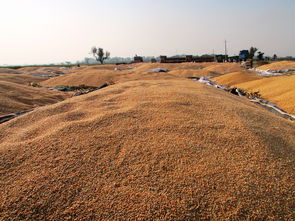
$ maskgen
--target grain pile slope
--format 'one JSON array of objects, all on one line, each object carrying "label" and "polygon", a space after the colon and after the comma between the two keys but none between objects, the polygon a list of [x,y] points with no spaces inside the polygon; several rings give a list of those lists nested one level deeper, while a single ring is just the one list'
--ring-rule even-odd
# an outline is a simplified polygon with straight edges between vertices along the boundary
[{"label": "grain pile slope", "polygon": [[60,92],[52,91],[45,89],[31,87],[29,83],[39,83],[49,78],[45,77],[40,77],[32,76],[33,71],[43,70],[42,71],[46,70],[45,67],[33,67],[27,68],[28,67],[15,70],[11,69],[0,69],[0,115],[4,115],[22,111],[29,110],[36,107],[54,103],[61,101],[70,96]]},{"label": "grain pile slope", "polygon": [[267,69],[277,70],[294,69],[295,69],[295,61],[278,61],[280,62],[276,62],[269,64],[257,67],[257,69],[262,70],[269,70]]},{"label": "grain pile slope", "polygon": [[180,64],[173,69],[170,73],[175,75],[178,76],[186,77],[191,76],[211,76],[215,77],[228,73],[230,73],[244,70],[240,66],[240,64],[234,63],[182,63],[184,64]]},{"label": "grain pile slope", "polygon": [[213,80],[217,82],[218,84],[230,86],[241,83],[250,82],[248,81],[258,80],[264,78],[261,76],[259,76],[249,71],[243,71],[241,72],[235,72],[223,75],[220,76],[212,79]]},{"label": "grain pile slope", "polygon": [[[29,86],[11,82],[5,81],[0,80],[0,115],[11,114],[9,113],[19,112],[31,109],[40,106],[55,103],[63,100],[69,96],[61,92],[57,92],[48,90],[49,89],[36,88]],[[19,81],[25,81],[27,80],[17,79],[15,77],[12,81],[16,80]]]},{"label": "grain pile slope", "polygon": [[23,73],[31,74],[45,72],[57,71],[64,70],[63,67],[53,66],[34,66],[36,67],[32,66],[34,67],[25,67],[17,69],[18,70]]},{"label": "grain pile slope", "polygon": [[295,87],[294,89],[295,81],[295,75],[291,75],[293,76],[285,76],[266,78],[259,80],[247,82],[239,84],[234,85],[247,91],[259,91],[260,94],[271,102],[277,105],[284,110],[291,114],[295,115]]},{"label": "grain pile slope", "polygon": [[69,99],[60,103],[44,107],[16,119],[0,125],[0,199],[0,219],[53,220],[115,220],[128,219],[155,220],[159,219],[174,220],[189,220],[208,219],[212,220],[237,219],[261,220],[266,219],[285,220],[294,218],[294,184],[295,174],[294,169],[295,125],[247,101],[224,92],[189,80],[161,80],[157,81],[135,81],[114,85],[89,94]]},{"label": "grain pile slope", "polygon": [[[41,85],[46,86],[71,85],[76,85],[74,86],[82,85],[95,86],[99,86],[105,83],[110,83],[108,84],[117,83],[130,81],[141,80],[164,79],[173,79],[177,77],[168,73],[147,72],[149,66],[149,68],[154,64],[140,64],[130,66],[135,68],[133,69],[129,69],[129,65],[118,66],[114,65],[107,65],[89,66],[77,71],[74,73],[61,76],[47,80],[42,82]],[[122,69],[120,70],[115,70],[115,68]]]},{"label": "grain pile slope", "polygon": [[[141,64],[122,65],[118,66],[114,65],[100,65],[84,67],[72,70],[72,73],[53,78],[42,82],[41,85],[46,86],[71,85],[77,86],[82,84],[90,86],[98,86],[105,83],[120,83],[129,81],[140,80],[165,79],[173,79],[186,77],[191,76],[218,76],[227,73],[235,71],[241,71],[242,69],[238,64],[228,63],[224,64],[216,63],[184,63],[178,64],[160,63],[139,63]],[[160,73],[149,71],[147,70],[155,69],[157,68],[165,68],[170,71],[167,73]],[[121,69],[116,71],[115,69]]]},{"label": "grain pile slope", "polygon": [[7,68],[0,68],[0,74],[20,74],[21,72],[21,71],[13,69]]},{"label": "grain pile slope", "polygon": [[207,70],[205,71],[210,71],[214,72],[218,74],[224,74],[234,72],[242,71],[244,70],[240,65],[239,63],[211,63],[213,64],[203,69]]},{"label": "grain pile slope", "polygon": [[25,74],[0,74],[0,81],[4,81],[11,82],[19,84],[28,85],[31,83],[37,83],[45,80],[49,78],[39,77],[37,77]]}]

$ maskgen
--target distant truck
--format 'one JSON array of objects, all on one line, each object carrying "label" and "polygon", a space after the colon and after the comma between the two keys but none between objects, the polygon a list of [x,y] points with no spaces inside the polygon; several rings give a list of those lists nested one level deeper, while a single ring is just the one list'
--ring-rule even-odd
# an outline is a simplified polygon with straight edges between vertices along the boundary
[{"label": "distant truck", "polygon": [[249,50],[244,50],[240,51],[239,55],[239,59],[242,60],[246,61],[249,57]]}]

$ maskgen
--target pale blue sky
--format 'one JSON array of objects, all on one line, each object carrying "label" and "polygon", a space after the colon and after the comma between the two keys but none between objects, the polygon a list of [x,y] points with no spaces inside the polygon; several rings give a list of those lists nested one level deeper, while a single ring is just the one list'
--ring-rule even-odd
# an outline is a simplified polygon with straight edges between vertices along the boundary
[{"label": "pale blue sky", "polygon": [[1,5],[0,22],[0,64],[35,64],[81,60],[89,55],[91,46],[100,46],[110,51],[112,56],[119,56],[130,57],[136,54],[147,56],[152,56],[182,54],[199,54],[212,53],[213,49],[217,53],[224,53],[224,40],[228,40],[228,50],[231,55],[238,54],[240,50],[255,46],[268,55],[276,53],[280,56],[295,56],[295,0],[186,0],[70,0],[0,0]]}]

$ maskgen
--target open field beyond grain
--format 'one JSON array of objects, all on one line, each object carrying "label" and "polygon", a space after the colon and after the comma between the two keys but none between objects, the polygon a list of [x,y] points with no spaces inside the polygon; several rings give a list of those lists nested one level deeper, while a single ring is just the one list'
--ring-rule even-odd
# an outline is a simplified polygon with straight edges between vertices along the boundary
[{"label": "open field beyond grain", "polygon": [[[271,94],[270,90],[262,88],[276,78],[281,82],[276,87],[286,88],[293,97],[294,91],[284,78],[295,81],[291,76],[264,78],[243,69],[237,64],[186,63],[182,64],[147,64],[87,66],[73,69],[57,77],[32,80],[43,86],[80,85],[98,86],[108,82],[108,87],[83,95],[69,98],[69,93],[28,86],[28,76],[23,80],[7,77],[7,81],[0,76],[3,86],[30,89],[24,96],[40,96],[44,99],[48,96],[61,96],[61,102],[44,106],[0,125],[0,220],[295,220],[295,189],[295,124],[253,103],[246,99],[186,78],[190,76],[201,76],[208,75],[216,77],[230,85],[245,85],[245,89],[259,88],[263,94]],[[169,68],[169,72],[146,71],[158,67]],[[39,70],[23,69],[21,74],[34,77],[30,72]],[[25,99],[16,93],[11,99]],[[1,95],[0,99],[4,99],[5,91]],[[275,93],[284,93],[278,89]]]}]

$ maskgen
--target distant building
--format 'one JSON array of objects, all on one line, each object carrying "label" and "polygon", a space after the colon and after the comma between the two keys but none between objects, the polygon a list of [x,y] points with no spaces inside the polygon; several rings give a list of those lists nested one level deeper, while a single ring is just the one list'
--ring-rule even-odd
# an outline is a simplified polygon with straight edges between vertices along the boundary
[{"label": "distant building", "polygon": [[134,61],[132,62],[137,63],[143,62],[143,57],[135,55],[134,60]]}]

